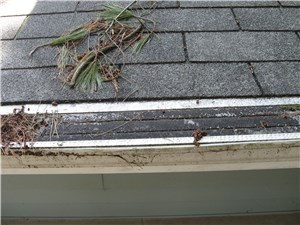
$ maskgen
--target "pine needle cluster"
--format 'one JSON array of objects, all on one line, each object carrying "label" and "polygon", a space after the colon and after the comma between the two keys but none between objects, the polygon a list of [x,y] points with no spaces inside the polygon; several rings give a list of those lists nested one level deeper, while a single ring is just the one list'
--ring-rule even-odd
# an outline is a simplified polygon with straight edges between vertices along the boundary
[{"label": "pine needle cluster", "polygon": [[[30,57],[39,47],[50,46],[60,46],[58,61],[59,77],[66,84],[70,87],[83,91],[95,92],[102,89],[102,82],[111,81],[115,89],[115,95],[119,90],[118,79],[121,75],[121,70],[110,57],[112,52],[124,55],[124,51],[130,48],[132,49],[132,54],[138,54],[141,50],[151,39],[154,33],[155,25],[154,21],[144,17],[137,15],[129,8],[138,1],[134,1],[125,8],[116,4],[107,4],[103,5],[103,10],[99,15],[99,17],[80,26],[66,34],[59,37],[44,45],[38,46],[30,52]],[[77,47],[92,36],[97,37],[97,42],[94,46],[90,47],[83,53],[77,53]]]}]

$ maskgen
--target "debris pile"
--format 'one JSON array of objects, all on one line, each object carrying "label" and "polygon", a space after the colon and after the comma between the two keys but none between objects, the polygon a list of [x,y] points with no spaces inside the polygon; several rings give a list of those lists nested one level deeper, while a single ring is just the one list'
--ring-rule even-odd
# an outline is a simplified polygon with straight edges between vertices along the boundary
[{"label": "debris pile", "polygon": [[[39,47],[50,46],[61,46],[58,59],[59,78],[70,87],[83,91],[95,92],[102,89],[102,82],[111,81],[115,90],[116,97],[119,90],[118,79],[121,75],[121,70],[116,64],[116,56],[124,56],[124,52],[131,47],[133,54],[138,54],[146,43],[150,41],[154,33],[155,25],[154,21],[141,15],[136,15],[129,8],[138,1],[134,1],[125,8],[115,4],[109,4],[103,5],[104,10],[99,14],[99,18],[90,21],[71,31],[67,34],[55,39],[48,43],[37,47],[30,52],[30,57]],[[89,42],[91,38],[95,38],[96,42],[93,47],[89,46],[84,53],[77,53],[77,47],[86,40]]]},{"label": "debris pile", "polygon": [[2,154],[5,154],[7,149],[11,146],[12,143],[16,143],[25,148],[30,147],[25,144],[31,142],[33,142],[37,134],[37,131],[43,127],[49,126],[47,120],[46,122],[45,116],[26,114],[24,111],[24,106],[21,110],[14,109],[14,112],[12,114],[1,116],[1,141],[2,149],[1,147]]}]

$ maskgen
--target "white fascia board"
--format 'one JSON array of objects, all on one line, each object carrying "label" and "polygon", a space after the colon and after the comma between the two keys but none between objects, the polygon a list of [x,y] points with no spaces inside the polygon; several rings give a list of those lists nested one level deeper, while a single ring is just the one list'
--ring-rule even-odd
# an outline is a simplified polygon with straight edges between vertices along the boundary
[{"label": "white fascia board", "polygon": [[121,174],[154,173],[171,173],[194,172],[233,171],[260,170],[288,169],[300,168],[300,167],[295,164],[295,162],[285,161],[283,162],[264,162],[242,163],[229,164],[227,163],[220,164],[202,165],[171,165],[165,166],[139,167],[135,166],[113,167],[101,167],[103,168],[92,167],[78,168],[80,167],[66,168],[23,168],[3,169],[2,172],[3,175],[39,175],[68,174]]},{"label": "white fascia board", "polygon": [[81,151],[73,151],[74,155],[57,154],[56,156],[50,155],[39,156],[29,155],[2,156],[2,174],[103,174],[126,173],[160,173],[183,172],[222,171],[256,170],[300,168],[299,160],[300,154],[300,141],[286,141],[284,142],[268,142],[231,144],[217,146],[215,145],[202,145],[198,148],[194,146],[179,146],[173,147],[169,146],[141,148],[137,147],[125,151],[121,148],[110,149],[100,148],[102,151],[98,149],[81,149]]},{"label": "white fascia board", "polygon": [[[137,146],[127,145],[119,146],[120,144],[113,146],[109,143],[97,146],[93,145],[87,146],[77,145],[69,143],[68,147],[37,147],[35,151],[47,153],[38,156],[32,155],[18,155],[2,156],[2,174],[93,174],[137,173],[161,173],[184,172],[225,171],[255,170],[300,168],[300,147],[299,134],[294,134],[280,139],[278,135],[269,135],[268,138],[258,135],[242,135],[239,142],[234,136],[215,142],[204,141],[206,137],[202,139],[199,147],[186,143],[187,138],[182,138],[181,144],[174,144],[160,145],[166,142],[162,142],[158,145],[147,145],[139,146],[140,142],[136,142]],[[50,151],[53,154],[47,155]],[[55,152],[60,153],[54,156]],[[173,141],[180,140],[175,138]],[[34,152],[35,148],[30,150]]]}]

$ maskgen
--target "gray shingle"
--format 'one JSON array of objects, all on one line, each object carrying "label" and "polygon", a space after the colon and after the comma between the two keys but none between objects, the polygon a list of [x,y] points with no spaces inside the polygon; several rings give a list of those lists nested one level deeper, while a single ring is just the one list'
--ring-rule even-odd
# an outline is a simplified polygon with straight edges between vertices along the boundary
[{"label": "gray shingle", "polygon": [[74,12],[76,7],[77,3],[76,1],[57,1],[49,0],[47,1],[41,1],[37,2],[31,13],[32,14],[55,13],[68,12]]},{"label": "gray shingle", "polygon": [[2,69],[13,68],[26,68],[33,67],[52,66],[56,65],[56,61],[55,56],[57,54],[57,50],[55,48],[47,47],[37,50],[35,54],[31,57],[28,55],[33,48],[39,45],[44,44],[50,41],[52,39],[35,39],[33,40],[27,40],[5,41],[2,42]]},{"label": "gray shingle", "polygon": [[[129,99],[153,99],[176,98],[209,97],[245,97],[261,95],[259,88],[256,84],[247,63],[231,63],[235,62],[253,62],[255,73],[266,95],[299,95],[300,90],[299,81],[300,62],[263,62],[265,61],[300,60],[300,40],[294,32],[265,32],[265,30],[287,30],[300,31],[299,8],[283,7],[279,8],[278,2],[237,1],[203,2],[199,1],[189,2],[181,2],[182,9],[163,9],[164,4],[166,8],[178,6],[176,2],[163,1],[160,9],[154,10],[151,16],[158,23],[157,31],[170,31],[166,33],[161,32],[157,34],[151,42],[146,45],[139,55],[134,57],[129,53],[125,53],[125,62],[133,64],[124,66],[123,75],[133,83],[120,79],[120,87],[119,97],[123,98],[133,91],[138,90]],[[54,67],[57,63],[57,48],[46,47],[38,50],[30,59],[28,53],[37,45],[45,43],[53,39],[32,39],[30,38],[60,36],[67,31],[96,17],[97,12],[81,13],[55,13],[57,12],[73,12],[76,2],[62,2],[67,6],[61,6],[55,2],[38,2],[32,13],[42,14],[29,16],[17,37],[31,39],[3,41],[1,48],[2,62],[1,87],[2,102],[50,101],[54,100],[63,101],[111,100],[115,98],[113,86],[109,83],[105,83],[103,92],[97,93],[84,93],[66,88],[61,89],[61,82],[51,79],[59,73]],[[3,18],[5,31],[2,37],[13,39],[25,16]],[[221,32],[239,30],[230,8],[210,8],[208,7],[233,7],[243,29],[256,30],[261,32]],[[185,63],[185,58],[182,34],[185,30],[188,55],[191,63]],[[94,11],[90,6],[79,3],[79,10]],[[150,2],[142,2],[144,7],[149,7]],[[121,4],[127,5],[128,1]],[[118,58],[119,63],[123,62]]]},{"label": "gray shingle", "polygon": [[[53,39],[27,39],[25,40],[3,41],[2,48],[2,68],[6,69],[19,68],[39,67],[46,66],[56,66],[56,61],[55,57],[58,52],[56,47],[47,47],[41,48],[36,51],[32,57],[27,56],[33,48],[39,45],[46,44]],[[144,46],[140,54],[136,56],[131,55],[130,49],[129,48],[124,58],[125,62],[144,63],[167,62],[181,62],[185,61],[185,57],[183,47],[182,35],[175,33],[170,33],[164,34],[162,33],[153,38],[150,43]],[[80,53],[84,48],[84,52],[87,48],[87,41],[82,46],[79,51]],[[118,59],[118,63],[122,63],[124,59]],[[93,41],[91,39],[90,43]]]},{"label": "gray shingle", "polygon": [[253,78],[247,64],[192,64],[191,67],[192,68],[190,72],[195,74],[195,82],[194,91],[199,93],[200,98],[203,96],[208,97],[218,97],[241,96],[253,96],[260,95],[260,91]]},{"label": "gray shingle", "polygon": [[124,86],[125,91],[129,92],[136,89],[140,91],[132,97],[145,98],[169,98],[192,97],[205,97],[252,96],[260,94],[259,90],[254,81],[248,68],[247,64],[165,64],[161,65],[147,65],[125,66],[124,75],[135,83]]},{"label": "gray shingle", "polygon": [[139,54],[136,56],[132,56],[130,48],[126,53],[124,60],[127,63],[140,63],[175,62],[184,62],[185,60],[184,49],[183,45],[182,34],[174,33],[160,33],[155,36],[150,42],[146,44]]},{"label": "gray shingle", "polygon": [[[152,39],[144,46],[139,54],[135,55],[132,54],[132,48],[128,48],[123,55],[120,51],[118,52],[111,52],[107,54],[108,57],[118,64],[123,64],[123,62],[128,63],[155,63],[178,62],[184,62],[185,58],[183,42],[182,34],[178,33],[161,33],[154,35]],[[85,41],[77,48],[77,52],[84,52],[88,47],[87,41]],[[96,45],[97,41],[96,36],[92,36],[89,41],[90,46]]]},{"label": "gray shingle", "polygon": [[286,6],[292,6],[290,7],[300,6],[300,1],[299,0],[297,1],[280,1],[281,5]]},{"label": "gray shingle", "polygon": [[160,98],[158,99],[164,98],[181,97],[190,96],[194,94],[192,89],[193,85],[194,74],[187,74],[188,67],[183,64],[162,64],[158,65],[146,65],[126,66],[123,72],[124,75],[134,83],[124,85],[124,91],[129,93],[135,90],[139,91],[132,96],[134,98]]},{"label": "gray shingle", "polygon": [[[97,11],[102,10],[102,5],[108,3],[112,3],[117,4],[124,7],[128,6],[131,2],[132,1],[81,1],[78,6],[77,11]],[[161,8],[178,7],[178,3],[176,1],[139,1],[139,2],[131,6],[133,7],[130,8],[136,9],[140,8],[148,9],[153,7],[155,3],[156,2],[158,2],[159,3],[154,6],[157,8]]]},{"label": "gray shingle", "polygon": [[279,6],[279,4],[275,1],[180,1],[180,6],[183,7],[249,7],[270,6]]},{"label": "gray shingle", "polygon": [[79,13],[73,14],[72,19],[72,25],[73,27],[77,27],[83,24],[88,22],[88,21],[97,19],[98,17],[98,12],[86,12],[84,13]]},{"label": "gray shingle", "polygon": [[75,10],[76,6],[76,1],[50,1],[52,0],[44,1],[39,0],[41,1],[36,2],[36,0],[29,0],[23,1],[15,0],[12,0],[8,1],[0,2],[0,16],[22,15],[39,14],[47,13],[68,12],[72,12]]},{"label": "gray shingle", "polygon": [[14,17],[6,17],[0,18],[1,37],[1,39],[13,39],[17,33],[21,26],[23,22],[26,17],[24,16],[16,16]]},{"label": "gray shingle", "polygon": [[255,73],[265,93],[269,95],[300,95],[300,62],[277,62],[275,63],[253,63]]},{"label": "gray shingle", "polygon": [[65,86],[64,89],[61,82],[53,78],[57,75],[58,71],[54,68],[44,68],[42,69],[33,69],[11,70],[6,70],[2,71],[1,78],[1,97],[3,103],[22,102],[34,102],[45,101],[52,102],[53,100],[60,101],[75,100],[73,101],[80,100],[99,99],[104,98],[114,98],[114,90],[111,84],[105,82],[103,92],[99,93],[83,93],[76,90],[72,90]]},{"label": "gray shingle", "polygon": [[[146,44],[138,55],[132,55],[132,48],[127,49],[124,53],[125,54],[113,52],[107,54],[112,60],[118,64],[123,64],[123,62],[128,63],[155,63],[180,62],[184,62],[185,60],[184,48],[183,43],[182,34],[178,33],[159,33],[152,38],[150,42]],[[91,44],[94,40],[92,38],[90,42]]]},{"label": "gray shingle", "polygon": [[29,16],[25,24],[22,29],[18,34],[17,38],[26,38],[47,37],[51,37],[60,36],[75,28],[80,25],[89,21],[96,18],[97,13],[80,13],[76,14],[72,13],[67,13],[65,14],[38,15]]},{"label": "gray shingle", "polygon": [[240,22],[240,24],[243,30],[300,30],[300,8],[282,8],[284,9],[276,8],[248,8],[250,9],[242,8],[237,9],[233,9],[236,15]]},{"label": "gray shingle", "polygon": [[[236,30],[238,29],[230,9],[185,9],[181,10],[173,9],[168,10],[158,9],[149,17],[153,18],[157,23],[157,31],[191,31],[206,30],[208,31],[213,30]],[[59,36],[71,29],[98,17],[96,12],[91,13],[79,13],[75,14],[71,13],[63,14],[39,15],[29,16],[26,23],[16,38],[50,37]]]},{"label": "gray shingle", "polygon": [[59,36],[63,33],[65,32],[72,27],[72,14],[67,13],[69,14],[39,15],[29,16],[21,31],[19,33],[17,37],[18,38],[23,38],[44,37],[50,37]]},{"label": "gray shingle", "polygon": [[78,4],[77,10],[78,12],[85,11],[98,11],[102,10],[102,4],[106,2],[103,1],[80,1],[79,6]]},{"label": "gray shingle", "polygon": [[[255,96],[260,94],[258,88],[255,83],[246,64],[181,64],[154,64],[150,65],[129,65],[124,68],[123,75],[133,82],[131,84],[123,79],[120,79],[120,87],[119,98],[124,98],[135,89],[139,91],[131,96],[131,99],[155,99],[170,98],[193,97],[215,97],[246,96]],[[59,101],[96,100],[114,99],[114,89],[110,83],[104,83],[104,88],[102,92],[94,93],[82,93],[75,90],[71,90],[67,87],[62,88],[62,83],[57,80],[53,80],[53,77],[57,75],[57,70],[54,68],[45,68],[41,69],[7,70],[2,71],[2,90],[1,92],[2,102],[6,103],[11,102],[46,101],[50,102],[54,100]]]},{"label": "gray shingle", "polygon": [[186,34],[186,39],[189,58],[192,61],[260,61],[283,60],[300,60],[300,42],[295,33],[273,32],[234,32],[224,33],[216,32],[210,33],[204,32],[202,33],[190,33]]},{"label": "gray shingle", "polygon": [[213,30],[238,30],[236,23],[230,9],[171,9],[167,10],[156,10],[149,16],[157,22],[157,30],[166,31],[197,31],[204,30],[208,31]]}]

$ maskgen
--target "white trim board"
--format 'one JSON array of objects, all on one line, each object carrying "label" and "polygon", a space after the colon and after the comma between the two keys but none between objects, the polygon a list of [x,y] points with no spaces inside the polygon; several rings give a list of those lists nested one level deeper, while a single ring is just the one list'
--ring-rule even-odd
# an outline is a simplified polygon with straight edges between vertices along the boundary
[{"label": "white trim board", "polygon": [[[26,114],[27,113],[33,114],[40,113],[72,113],[84,113],[107,112],[136,111],[159,110],[191,109],[210,108],[237,107],[245,107],[266,106],[287,105],[300,104],[300,97],[277,97],[272,98],[243,98],[213,99],[203,99],[195,100],[197,99],[187,100],[168,100],[148,101],[126,102],[115,102],[111,103],[106,102],[100,103],[83,103],[61,104],[54,106],[50,104],[24,104]],[[22,105],[10,105],[6,106],[0,106],[0,115],[6,115],[12,113],[14,109],[21,109]]]},{"label": "white trim board", "polygon": [[[47,155],[40,156],[28,155],[2,156],[2,174],[93,174],[98,173],[102,174],[107,173],[135,173],[188,172],[215,171],[251,170],[266,169],[278,169],[299,168],[299,157],[300,145],[299,141],[285,141],[287,142],[258,143],[250,144],[246,143],[218,146],[208,146],[200,145],[200,149],[193,146],[176,146],[176,148],[169,146],[150,148],[137,147],[127,151],[117,148],[107,149],[103,148],[97,149],[84,149],[79,152],[74,151],[75,155],[67,156],[69,155],[59,154],[55,156]],[[80,154],[77,157],[76,153]]]},{"label": "white trim board", "polygon": [[2,169],[2,175],[40,175],[69,174],[118,174],[157,173],[171,173],[194,172],[202,172],[225,171],[236,171],[259,170],[289,169],[299,169],[300,167],[296,165],[294,161],[284,161],[282,162],[256,162],[228,164],[226,163],[221,164],[199,165],[175,165],[159,166],[145,167],[141,168],[136,166],[132,167],[128,166],[124,167],[102,167],[104,168],[91,167],[79,168],[81,167],[65,168],[8,168]]}]

